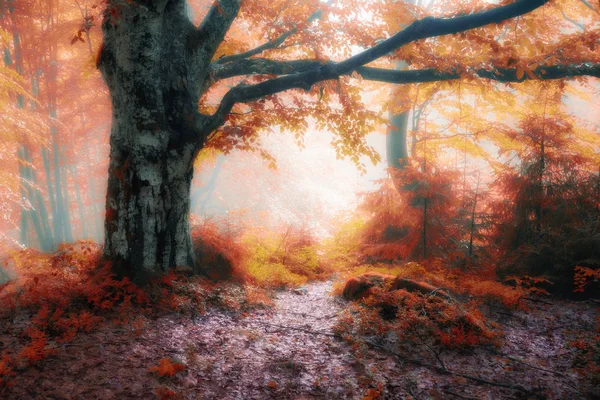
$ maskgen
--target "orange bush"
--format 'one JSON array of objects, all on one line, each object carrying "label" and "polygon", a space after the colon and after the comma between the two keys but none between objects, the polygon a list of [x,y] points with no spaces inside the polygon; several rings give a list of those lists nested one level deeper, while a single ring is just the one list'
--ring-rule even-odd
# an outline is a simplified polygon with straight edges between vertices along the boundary
[{"label": "orange bush", "polygon": [[351,342],[360,342],[362,337],[374,336],[384,339],[392,332],[399,351],[409,351],[412,355],[417,349],[427,351],[442,347],[467,350],[479,345],[496,343],[500,333],[493,329],[494,325],[487,321],[478,309],[476,301],[463,304],[453,302],[443,297],[427,296],[420,293],[412,293],[402,289],[389,291],[374,286],[369,296],[356,303],[351,304],[348,309],[338,321],[335,328],[336,332]]},{"label": "orange bush", "polygon": [[231,232],[227,233],[223,232],[214,221],[202,220],[194,218],[191,232],[193,241],[193,245],[201,272],[205,274],[212,280],[229,280],[244,281],[247,277],[244,266],[247,255],[245,248],[242,246],[236,234]]}]

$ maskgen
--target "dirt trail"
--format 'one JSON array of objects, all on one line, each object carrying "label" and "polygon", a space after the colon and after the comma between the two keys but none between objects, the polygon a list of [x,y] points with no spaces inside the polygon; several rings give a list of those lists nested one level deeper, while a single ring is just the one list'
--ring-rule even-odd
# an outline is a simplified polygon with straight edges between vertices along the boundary
[{"label": "dirt trail", "polygon": [[[331,327],[344,304],[329,296],[332,282],[310,283],[302,290],[277,292],[273,309],[257,311],[245,317],[214,310],[202,316],[169,315],[154,320],[140,337],[123,330],[105,328],[62,346],[56,355],[17,375],[15,388],[0,393],[0,399],[153,399],[159,386],[171,388],[189,399],[362,399],[372,389],[379,389],[386,399],[416,398],[485,399],[519,398],[515,391],[487,385],[478,385],[459,377],[443,374],[399,360],[394,356],[368,349],[364,357],[356,358],[352,348],[332,335]],[[577,379],[567,373],[571,360],[565,347],[565,341],[559,334],[562,325],[594,321],[588,305],[584,314],[577,307],[563,305],[553,311],[552,325],[543,318],[548,311],[506,317],[507,341],[502,350],[513,355],[516,361],[495,358],[484,350],[465,355],[449,353],[442,355],[447,366],[456,371],[493,380],[519,384],[529,387],[552,387],[549,398],[566,399],[582,398],[577,389]],[[181,361],[187,369],[173,378],[158,378],[147,370],[165,356]],[[563,371],[563,375],[528,367],[524,362],[539,366],[542,361],[546,370]],[[550,328],[550,334],[534,337],[532,332],[541,332]]]}]

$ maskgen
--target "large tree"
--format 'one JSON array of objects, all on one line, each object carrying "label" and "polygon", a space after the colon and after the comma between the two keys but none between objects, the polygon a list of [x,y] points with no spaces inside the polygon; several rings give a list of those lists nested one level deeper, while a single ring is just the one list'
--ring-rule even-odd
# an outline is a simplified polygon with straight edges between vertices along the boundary
[{"label": "large tree", "polygon": [[[600,76],[600,65],[595,62],[560,64],[550,61],[525,70],[517,64],[509,62],[503,66],[479,64],[468,70],[460,67],[399,70],[376,67],[367,65],[419,40],[450,35],[495,24],[529,13],[545,5],[549,0],[517,0],[498,6],[489,6],[467,15],[440,18],[426,17],[415,20],[400,31],[365,47],[363,51],[335,62],[327,60],[320,54],[290,50],[283,56],[265,57],[274,50],[291,46],[295,37],[306,31],[326,28],[323,13],[332,3],[306,2],[316,8],[292,24],[280,24],[287,29],[272,29],[264,43],[244,52],[217,54],[234,22],[260,10],[251,9],[251,1],[231,0],[215,0],[198,27],[191,22],[186,0],[107,0],[102,27],[104,40],[98,59],[98,65],[109,88],[113,109],[113,125],[110,140],[110,159],[106,211],[104,257],[111,261],[116,272],[141,283],[176,266],[188,266],[201,273],[195,262],[189,228],[190,189],[195,157],[212,135],[234,117],[232,111],[238,104],[261,104],[262,99],[272,100],[275,94],[293,89],[308,91],[315,85],[343,77],[400,84],[463,79],[486,79],[504,82],[518,82],[529,79],[551,79],[587,75]],[[247,76],[224,93],[216,107],[211,108],[206,93],[224,79]],[[330,27],[331,48],[339,31]],[[243,131],[243,127],[229,130],[235,135]],[[339,21],[341,11],[332,21]]]}]

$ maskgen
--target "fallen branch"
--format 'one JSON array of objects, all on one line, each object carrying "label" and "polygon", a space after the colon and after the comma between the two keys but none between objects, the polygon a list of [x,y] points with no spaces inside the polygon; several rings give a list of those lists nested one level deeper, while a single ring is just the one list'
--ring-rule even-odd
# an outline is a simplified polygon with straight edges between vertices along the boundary
[{"label": "fallen branch", "polygon": [[251,323],[283,329],[299,331],[311,334],[332,337],[337,338],[341,338],[341,336],[340,335],[332,334],[324,332],[319,331],[315,331],[308,329],[300,327],[275,324],[265,323],[267,322],[252,321]]},{"label": "fallen branch", "polygon": [[478,398],[470,397],[459,394],[448,389],[442,389],[443,392],[459,398],[461,399],[470,400],[478,400]]},{"label": "fallen branch", "polygon": [[401,354],[395,352],[381,345],[365,340],[365,343],[375,348],[381,349],[395,356],[399,359],[405,362],[434,370],[439,373],[449,375],[460,377],[482,384],[510,389],[519,391],[529,395],[534,394],[534,391],[526,388],[520,385],[491,381],[478,377],[460,373],[452,371],[436,365],[426,363],[416,360],[408,358],[404,358]]},{"label": "fallen branch", "polygon": [[[363,342],[374,348],[383,350],[395,356],[399,359],[405,362],[434,370],[439,373],[449,375],[460,377],[482,384],[520,391],[528,395],[534,394],[534,391],[526,388],[520,385],[492,381],[478,377],[452,371],[442,366],[435,365],[408,358],[404,358],[401,354],[395,352],[386,347],[370,341],[366,340]],[[342,339],[341,335],[312,330],[300,327],[282,325],[256,321],[251,323],[283,329],[294,330],[310,334],[330,337]]]},{"label": "fallen branch", "polygon": [[533,302],[544,303],[542,304],[551,305],[553,304],[550,302],[544,301],[546,300],[539,299],[528,297],[523,297],[523,299]]},{"label": "fallen branch", "polygon": [[[510,360],[516,362],[520,363],[530,368],[546,372],[565,378],[569,378],[568,376],[556,371],[539,367],[519,359],[506,354],[501,353],[501,355]],[[567,382],[571,387],[575,388],[576,387],[568,382]]]}]

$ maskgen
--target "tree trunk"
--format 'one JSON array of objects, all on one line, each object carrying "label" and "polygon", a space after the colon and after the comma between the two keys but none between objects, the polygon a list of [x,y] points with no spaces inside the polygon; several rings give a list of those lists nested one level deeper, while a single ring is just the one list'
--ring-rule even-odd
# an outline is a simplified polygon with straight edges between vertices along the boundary
[{"label": "tree trunk", "polygon": [[[193,174],[193,162],[194,154],[191,149],[168,150],[168,145],[152,135],[167,136],[159,134],[143,134],[125,126],[113,128],[112,135],[105,224],[105,257],[113,261],[117,274],[131,277],[136,283],[143,283],[154,276],[168,272],[169,268],[177,266],[195,266],[189,225],[190,186]],[[126,152],[114,145],[114,138],[123,135],[137,136],[139,138]],[[145,157],[148,148],[142,142],[156,140],[155,157]]]},{"label": "tree trunk", "polygon": [[204,60],[188,48],[187,39],[193,27],[187,16],[186,1],[171,0],[157,5],[141,6],[134,2],[120,3],[118,8],[107,7],[103,24],[104,42],[98,60],[98,65],[109,88],[113,109],[113,123],[110,141],[110,158],[106,210],[104,258],[112,262],[114,271],[121,276],[129,276],[135,283],[142,284],[176,266],[191,267],[197,273],[189,225],[190,191],[195,156],[202,146],[203,140],[190,126],[197,112],[202,80],[210,60]]},{"label": "tree trunk", "polygon": [[[390,112],[390,127],[388,130],[386,138],[386,151],[388,167],[397,170],[401,170],[408,164],[407,138],[409,110],[400,113]],[[403,60],[396,63],[396,69],[399,70],[406,69],[407,65]]]}]

